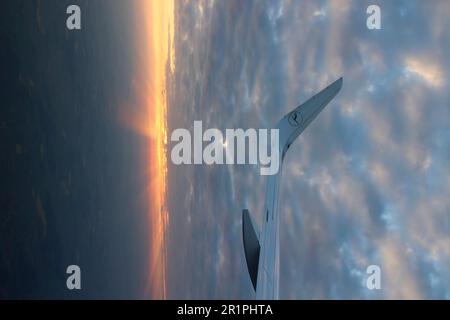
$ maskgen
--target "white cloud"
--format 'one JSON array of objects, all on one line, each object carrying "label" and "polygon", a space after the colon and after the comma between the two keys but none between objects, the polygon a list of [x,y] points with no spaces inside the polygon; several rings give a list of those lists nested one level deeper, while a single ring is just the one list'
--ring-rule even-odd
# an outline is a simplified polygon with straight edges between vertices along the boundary
[{"label": "white cloud", "polygon": [[427,83],[430,87],[438,88],[444,86],[445,80],[442,66],[437,63],[435,58],[429,56],[425,57],[417,57],[409,56],[405,58],[404,65],[407,77],[413,75],[417,76]]}]

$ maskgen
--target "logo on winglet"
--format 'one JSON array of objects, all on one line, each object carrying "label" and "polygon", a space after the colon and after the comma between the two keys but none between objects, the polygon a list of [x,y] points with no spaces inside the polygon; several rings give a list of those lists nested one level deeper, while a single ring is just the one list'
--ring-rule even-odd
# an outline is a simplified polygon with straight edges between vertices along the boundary
[{"label": "logo on winglet", "polygon": [[291,113],[288,118],[288,122],[293,126],[298,126],[302,123],[303,119],[302,113],[299,111],[295,111]]}]

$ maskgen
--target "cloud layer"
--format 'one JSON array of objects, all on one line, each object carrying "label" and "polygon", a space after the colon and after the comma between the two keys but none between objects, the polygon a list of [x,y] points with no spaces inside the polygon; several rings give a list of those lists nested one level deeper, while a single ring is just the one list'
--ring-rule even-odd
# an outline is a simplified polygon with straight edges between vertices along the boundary
[{"label": "cloud layer", "polygon": [[[449,80],[445,70],[449,70],[450,40],[448,35],[450,3],[443,1],[379,1],[382,15],[382,29],[374,31],[366,29],[366,11],[369,1],[336,1],[199,1],[178,3],[175,40],[177,68],[170,85],[169,133],[178,126],[192,130],[193,120],[202,120],[204,128],[265,128],[273,126],[283,115],[340,76],[344,77],[344,88],[289,150],[284,166],[280,203],[281,229],[281,283],[280,294],[282,298],[450,298],[450,135]],[[262,216],[265,181],[256,166],[173,166],[169,167],[170,226],[169,297],[196,298],[251,298],[253,294],[242,250],[241,210],[248,207],[259,224]],[[382,290],[372,291],[365,287],[366,267],[372,264],[380,265],[382,273]]]}]

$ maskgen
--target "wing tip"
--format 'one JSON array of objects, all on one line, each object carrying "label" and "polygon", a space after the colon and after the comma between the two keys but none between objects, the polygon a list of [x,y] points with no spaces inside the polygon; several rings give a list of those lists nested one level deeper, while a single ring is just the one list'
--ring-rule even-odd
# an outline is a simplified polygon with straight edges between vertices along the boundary
[{"label": "wing tip", "polygon": [[336,80],[337,85],[338,83],[338,90],[340,90],[342,88],[343,84],[343,76],[341,76],[338,80]]},{"label": "wing tip", "polygon": [[343,76],[342,76],[336,80],[329,85],[328,87],[336,86],[338,91],[342,88],[343,82]]}]

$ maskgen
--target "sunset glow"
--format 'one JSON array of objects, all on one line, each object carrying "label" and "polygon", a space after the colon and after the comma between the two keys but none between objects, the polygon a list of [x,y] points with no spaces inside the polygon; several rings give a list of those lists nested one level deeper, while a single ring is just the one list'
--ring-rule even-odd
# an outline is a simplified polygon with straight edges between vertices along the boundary
[{"label": "sunset glow", "polygon": [[174,22],[174,1],[143,1],[136,1],[136,24],[137,30],[136,40],[138,44],[138,57],[136,65],[137,70],[135,80],[133,84],[137,99],[137,106],[126,108],[120,119],[129,127],[146,138],[147,144],[144,162],[148,164],[148,170],[145,174],[148,180],[148,187],[145,196],[149,210],[148,215],[150,248],[149,275],[146,287],[149,298],[158,299],[166,297],[166,232],[169,221],[166,202],[167,186],[167,161],[166,154],[167,132],[167,99],[166,90],[167,72],[173,73],[175,69],[173,42]]}]

